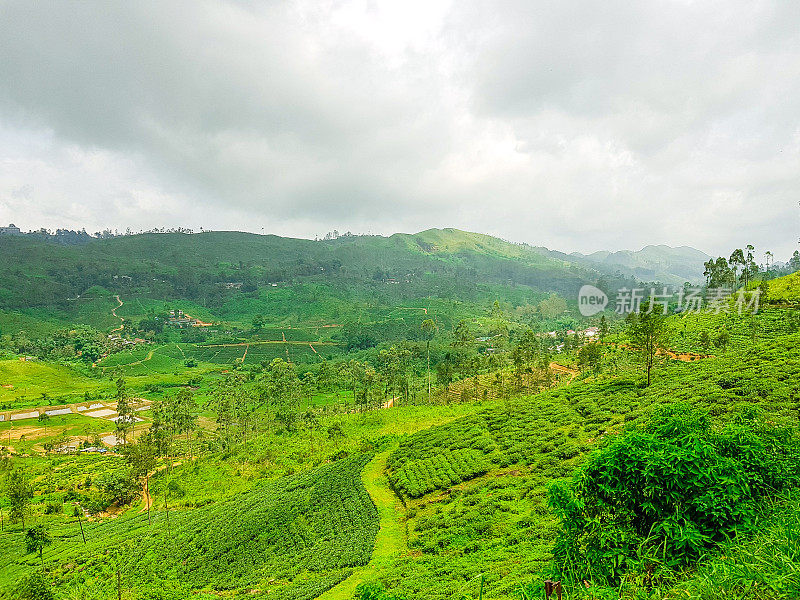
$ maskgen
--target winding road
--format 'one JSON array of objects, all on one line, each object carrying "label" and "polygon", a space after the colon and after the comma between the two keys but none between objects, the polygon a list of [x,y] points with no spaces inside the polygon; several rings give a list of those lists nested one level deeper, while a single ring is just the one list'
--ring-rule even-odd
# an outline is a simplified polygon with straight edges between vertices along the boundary
[{"label": "winding road", "polygon": [[112,329],[110,333],[112,333],[123,330],[124,326],[124,319],[116,314],[116,310],[117,310],[123,306],[123,303],[120,298],[119,295],[115,295],[114,297],[118,303],[118,306],[114,307],[111,312],[112,315],[120,320],[120,326]]}]

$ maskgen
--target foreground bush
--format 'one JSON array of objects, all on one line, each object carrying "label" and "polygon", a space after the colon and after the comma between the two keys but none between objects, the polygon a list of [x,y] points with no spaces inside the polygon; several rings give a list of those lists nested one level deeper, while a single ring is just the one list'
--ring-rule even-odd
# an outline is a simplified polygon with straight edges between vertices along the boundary
[{"label": "foreground bush", "polygon": [[712,428],[707,416],[684,405],[674,405],[656,414],[644,428],[630,432],[592,454],[569,482],[551,485],[549,501],[561,522],[554,553],[559,569],[574,579],[618,583],[625,574],[642,573],[649,584],[658,566],[674,568],[696,562],[705,551],[754,525],[759,498],[797,485],[800,478],[800,445],[794,429],[777,427],[762,421],[754,409],[741,413],[722,430]]}]

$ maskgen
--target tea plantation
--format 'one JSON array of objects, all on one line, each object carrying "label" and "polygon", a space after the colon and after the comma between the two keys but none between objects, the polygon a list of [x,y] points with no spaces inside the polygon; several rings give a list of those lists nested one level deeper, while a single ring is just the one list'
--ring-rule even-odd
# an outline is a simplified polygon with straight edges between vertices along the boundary
[{"label": "tea plantation", "polygon": [[[107,555],[110,550],[115,558],[112,564],[123,572],[125,585],[159,597],[183,598],[191,590],[225,590],[248,589],[270,592],[270,597],[295,600],[315,597],[348,576],[354,567],[365,565],[371,556],[378,527],[377,510],[361,482],[360,473],[372,455],[356,454],[298,475],[258,482],[248,490],[234,495],[226,501],[189,511],[157,512],[150,526],[145,513],[100,524],[88,523],[84,525],[89,544],[83,544],[80,530],[73,521],[71,526],[59,528],[55,545],[47,560],[63,565],[57,569],[59,584],[65,587],[80,586],[97,578],[102,581],[109,571]],[[16,548],[0,560],[0,567],[9,574],[25,572],[24,561]],[[113,577],[101,585],[113,593]],[[167,592],[158,583],[167,581],[171,590]]]}]

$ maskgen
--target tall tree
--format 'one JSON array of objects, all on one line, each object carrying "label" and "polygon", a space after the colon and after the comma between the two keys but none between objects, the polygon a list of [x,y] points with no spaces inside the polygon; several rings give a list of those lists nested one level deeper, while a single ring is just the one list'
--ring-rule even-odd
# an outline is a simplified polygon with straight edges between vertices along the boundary
[{"label": "tall tree", "polygon": [[578,361],[580,366],[583,367],[589,368],[596,374],[600,371],[602,364],[602,360],[603,356],[602,347],[599,343],[589,343],[582,347],[578,352]]},{"label": "tall tree", "polygon": [[426,344],[427,366],[427,378],[428,400],[430,403],[431,395],[431,380],[430,357],[430,345],[435,335],[437,327],[435,321],[432,319],[427,319],[422,322],[421,327],[423,335],[423,339],[425,339]]},{"label": "tall tree", "polygon": [[769,251],[765,251],[765,270],[769,273],[771,266],[772,261],[773,263],[774,257],[774,256],[772,252],[768,250]]},{"label": "tall tree", "polygon": [[744,254],[742,249],[735,249],[732,253],[728,261],[729,265],[733,272],[733,287],[736,287],[738,282],[737,278],[737,274],[739,267],[745,268],[746,262]]},{"label": "tall tree", "polygon": [[25,517],[29,513],[31,501],[33,497],[33,488],[25,473],[22,469],[16,469],[9,472],[6,478],[6,490],[11,505],[10,507],[9,516],[12,522],[16,522],[21,521],[24,529],[25,523]]},{"label": "tall tree", "polygon": [[52,543],[52,539],[50,535],[49,531],[45,525],[39,524],[27,530],[25,537],[26,548],[28,552],[37,552],[41,563],[43,567],[43,548]]},{"label": "tall tree", "polygon": [[650,386],[652,378],[652,372],[659,349],[664,346],[667,340],[666,336],[665,317],[659,310],[650,310],[649,302],[642,303],[642,309],[640,313],[631,313],[634,317],[629,320],[628,335],[632,346],[644,368],[646,375],[646,385]]},{"label": "tall tree", "polygon": [[706,279],[706,285],[710,287],[711,285],[711,281],[715,271],[715,263],[713,259],[709,259],[708,261],[704,262],[704,271],[703,273]]},{"label": "tall tree", "polygon": [[473,343],[473,338],[466,320],[460,320],[454,329],[453,334],[454,339],[453,344],[455,346],[464,348],[469,346]]},{"label": "tall tree", "polygon": [[116,383],[116,408],[118,416],[115,420],[117,435],[122,437],[123,445],[127,444],[127,436],[135,419],[134,412],[130,403],[125,381],[121,376]]},{"label": "tall tree", "polygon": [[125,446],[123,453],[130,468],[131,476],[140,481],[144,480],[143,494],[148,514],[148,521],[151,521],[150,507],[152,502],[149,493],[149,479],[150,473],[156,468],[156,448],[149,436],[145,435],[140,437],[139,441]]},{"label": "tall tree", "polygon": [[185,434],[187,447],[187,456],[191,456],[191,450],[190,433],[196,429],[197,423],[196,405],[194,397],[194,392],[188,388],[182,388],[175,397],[175,430],[177,434]]},{"label": "tall tree", "polygon": [[239,374],[229,374],[225,379],[220,382],[214,387],[210,403],[216,413],[217,431],[217,435],[222,435],[222,443],[226,448],[230,443],[231,426],[234,422],[234,399],[241,385]]},{"label": "tall tree", "polygon": [[349,383],[352,390],[354,407],[358,405],[358,401],[357,392],[359,383],[363,381],[365,369],[365,365],[354,359],[351,359],[346,366],[346,375],[349,380]]},{"label": "tall tree", "polygon": [[747,244],[746,249],[745,262],[743,271],[745,288],[752,278],[758,274],[758,266],[754,259],[754,253],[755,247],[751,244]]},{"label": "tall tree", "polygon": [[407,401],[409,395],[408,374],[411,355],[408,349],[392,346],[387,350],[381,350],[378,355],[378,368],[386,383],[384,400],[388,400],[389,393],[394,393],[398,397],[402,395]]},{"label": "tall tree", "polygon": [[793,253],[793,254],[788,263],[791,272],[795,272],[800,271],[800,251],[796,250]]}]

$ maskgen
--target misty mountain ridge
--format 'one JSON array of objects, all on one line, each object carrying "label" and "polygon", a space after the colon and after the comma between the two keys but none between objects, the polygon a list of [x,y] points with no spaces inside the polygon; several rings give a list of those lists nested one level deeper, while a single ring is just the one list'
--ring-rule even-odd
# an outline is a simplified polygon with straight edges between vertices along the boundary
[{"label": "misty mountain ridge", "polygon": [[582,261],[588,261],[601,265],[604,269],[616,270],[644,281],[658,281],[666,284],[679,285],[685,282],[703,283],[704,263],[713,257],[704,252],[688,246],[673,247],[662,244],[660,245],[648,245],[638,251],[625,250],[615,251],[598,251],[588,254],[575,252],[570,255]]}]

